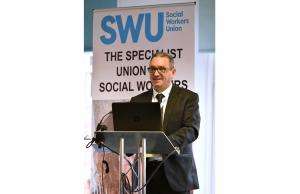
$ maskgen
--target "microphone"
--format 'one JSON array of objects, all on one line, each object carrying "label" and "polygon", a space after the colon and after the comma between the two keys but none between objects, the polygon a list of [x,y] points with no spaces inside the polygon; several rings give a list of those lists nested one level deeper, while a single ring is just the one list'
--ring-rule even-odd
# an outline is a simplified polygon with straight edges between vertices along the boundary
[{"label": "microphone", "polygon": [[101,123],[98,123],[97,128],[96,126],[96,131],[106,131],[107,130],[107,126],[105,125],[101,125]]},{"label": "microphone", "polygon": [[[102,125],[103,119],[108,115],[112,113],[112,111],[111,111],[107,113],[101,118],[101,119],[96,128],[95,132],[100,131],[106,131],[108,129],[106,125]],[[95,142],[98,144],[98,148],[101,148],[102,146],[102,142],[106,141],[105,140],[104,135],[101,133],[95,133],[95,137],[96,135],[95,140],[96,138]]]},{"label": "microphone", "polygon": [[[101,134],[94,134],[94,136],[90,142],[86,145],[86,148],[88,148],[95,142],[97,143],[99,148],[101,147],[101,143],[104,142],[105,138],[104,140],[104,135],[100,133]],[[104,118],[108,115],[112,113],[112,111],[110,111],[104,115],[101,119],[96,128],[95,132],[99,131],[103,131],[107,130],[107,126],[106,125],[102,125],[102,122]]]},{"label": "microphone", "polygon": [[101,118],[101,119],[96,128],[96,131],[103,131],[107,130],[107,126],[105,125],[101,125],[104,118],[108,115],[112,113],[112,111],[111,111],[107,113]]}]

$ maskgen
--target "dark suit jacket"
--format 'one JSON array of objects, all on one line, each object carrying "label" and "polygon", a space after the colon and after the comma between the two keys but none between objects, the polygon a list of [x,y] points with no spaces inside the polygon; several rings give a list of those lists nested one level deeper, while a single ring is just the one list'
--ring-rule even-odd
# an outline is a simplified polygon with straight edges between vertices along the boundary
[{"label": "dark suit jacket", "polygon": [[[177,191],[186,191],[200,188],[199,186],[191,143],[198,138],[200,123],[199,105],[198,104],[199,98],[197,94],[186,89],[173,85],[169,96],[164,116],[163,129],[174,145],[180,148],[180,155],[174,154],[164,163],[164,168],[167,179],[172,188]],[[150,90],[131,98],[131,102],[151,102],[153,93],[154,91]]]}]

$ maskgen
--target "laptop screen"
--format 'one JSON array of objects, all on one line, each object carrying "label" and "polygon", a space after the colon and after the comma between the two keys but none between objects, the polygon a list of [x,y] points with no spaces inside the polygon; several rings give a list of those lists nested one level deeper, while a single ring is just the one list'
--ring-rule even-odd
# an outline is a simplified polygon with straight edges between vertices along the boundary
[{"label": "laptop screen", "polygon": [[114,131],[161,131],[162,128],[160,106],[159,103],[145,102],[141,103],[123,102],[119,102],[115,103],[112,103],[112,107],[114,127]]}]

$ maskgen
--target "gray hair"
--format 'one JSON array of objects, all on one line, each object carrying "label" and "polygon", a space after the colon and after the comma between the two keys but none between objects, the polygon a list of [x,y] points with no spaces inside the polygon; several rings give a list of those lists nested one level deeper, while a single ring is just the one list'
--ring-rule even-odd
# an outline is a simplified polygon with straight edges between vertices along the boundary
[{"label": "gray hair", "polygon": [[169,54],[165,52],[156,52],[152,57],[150,60],[150,64],[152,60],[152,59],[156,57],[164,57],[169,59],[170,70],[171,69],[175,68],[174,60],[172,56]]}]

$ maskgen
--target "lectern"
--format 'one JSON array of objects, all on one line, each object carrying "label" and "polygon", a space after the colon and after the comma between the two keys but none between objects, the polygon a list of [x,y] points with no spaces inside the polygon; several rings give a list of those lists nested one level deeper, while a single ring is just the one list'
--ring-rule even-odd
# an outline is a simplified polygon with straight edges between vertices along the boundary
[{"label": "lectern", "polygon": [[[138,183],[139,189],[146,184],[146,153],[153,154],[168,154],[174,151],[175,148],[169,139],[164,132],[160,131],[99,131],[95,132],[96,142],[102,142],[108,147],[115,151],[119,150],[119,166],[120,194],[122,194],[122,186],[121,175],[123,171],[123,159],[126,154],[138,154],[138,166],[139,170],[138,177]],[[144,188],[137,193],[141,194],[146,194],[146,185]]]}]

